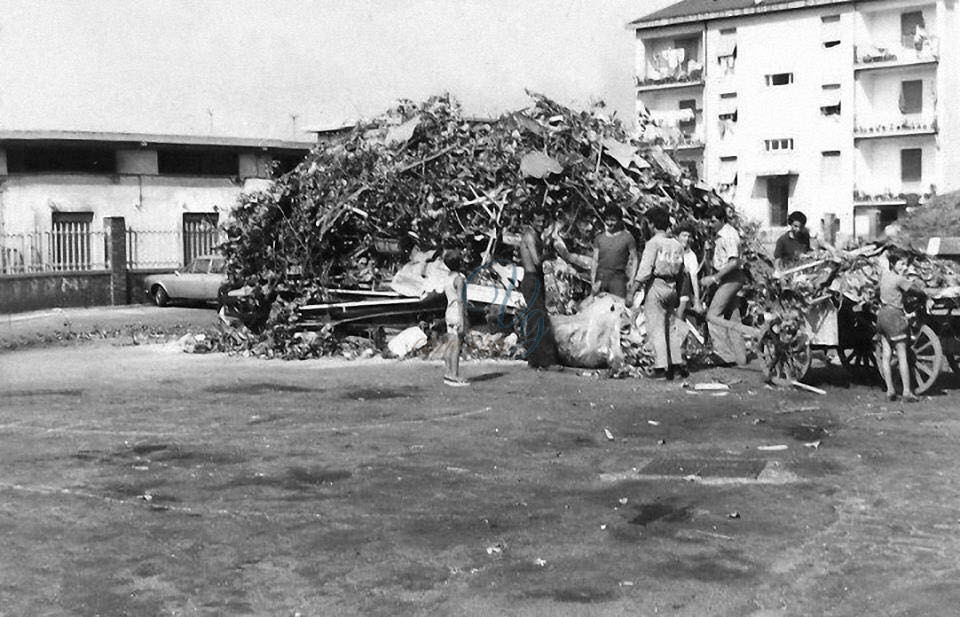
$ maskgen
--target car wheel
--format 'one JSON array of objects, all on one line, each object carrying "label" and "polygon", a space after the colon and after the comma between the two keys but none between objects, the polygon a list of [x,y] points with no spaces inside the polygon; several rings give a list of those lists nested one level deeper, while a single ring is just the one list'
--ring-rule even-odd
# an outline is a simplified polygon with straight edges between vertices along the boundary
[{"label": "car wheel", "polygon": [[166,307],[169,303],[169,297],[167,293],[163,287],[157,286],[154,290],[153,297],[155,304],[159,307]]}]

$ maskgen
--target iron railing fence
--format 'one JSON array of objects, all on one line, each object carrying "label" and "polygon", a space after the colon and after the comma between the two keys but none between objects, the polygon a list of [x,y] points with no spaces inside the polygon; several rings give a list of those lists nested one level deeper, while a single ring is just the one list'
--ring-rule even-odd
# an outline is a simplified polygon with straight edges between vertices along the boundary
[{"label": "iron railing fence", "polygon": [[[108,269],[110,265],[107,232],[90,230],[86,223],[58,223],[54,230],[0,235],[0,275],[52,272],[72,272]],[[126,230],[127,267],[131,269],[154,269],[183,267],[198,255],[216,253],[221,239],[217,228],[193,228],[174,230]]]}]

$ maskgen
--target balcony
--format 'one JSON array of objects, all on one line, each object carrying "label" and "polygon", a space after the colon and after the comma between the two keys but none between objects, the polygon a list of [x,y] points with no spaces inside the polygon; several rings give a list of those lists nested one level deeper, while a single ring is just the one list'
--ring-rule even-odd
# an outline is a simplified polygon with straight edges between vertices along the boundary
[{"label": "balcony", "polygon": [[686,150],[703,149],[705,142],[702,118],[702,111],[691,109],[679,109],[666,111],[650,111],[650,118],[651,128],[648,134],[647,138],[667,149]]},{"label": "balcony", "polygon": [[854,206],[859,207],[898,207],[908,205],[908,202],[922,203],[931,197],[932,193],[928,192],[921,195],[917,193],[897,193],[895,194],[891,191],[875,194],[868,193],[855,189],[853,193],[853,198]]},{"label": "balcony", "polygon": [[855,46],[855,55],[854,72],[860,72],[896,68],[929,66],[935,68],[939,61],[939,50],[938,42],[930,37],[924,37],[918,41],[916,45],[908,46],[902,43],[892,45],[877,43],[869,43]]},{"label": "balcony", "polygon": [[898,116],[898,117],[885,120],[878,120],[858,122],[854,130],[854,138],[859,140],[866,139],[876,139],[931,135],[937,134],[938,130],[936,118],[919,118],[908,116]]},{"label": "balcony", "polygon": [[641,79],[640,77],[636,77],[636,87],[638,91],[647,91],[680,88],[684,88],[703,87],[704,84],[702,68],[688,74],[672,75],[661,77]]},{"label": "balcony", "polygon": [[652,47],[646,57],[644,76],[636,77],[636,86],[639,91],[659,90],[673,88],[703,87],[704,66],[700,58],[700,48],[698,43],[692,43],[688,46],[682,47]]}]

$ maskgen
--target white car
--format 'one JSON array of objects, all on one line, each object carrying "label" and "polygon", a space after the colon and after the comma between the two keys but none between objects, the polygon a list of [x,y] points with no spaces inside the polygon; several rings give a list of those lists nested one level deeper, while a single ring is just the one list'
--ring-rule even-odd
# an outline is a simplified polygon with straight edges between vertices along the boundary
[{"label": "white car", "polygon": [[152,298],[156,305],[162,307],[173,301],[217,302],[220,289],[227,283],[224,258],[216,255],[205,255],[197,257],[185,267],[169,274],[150,275],[145,278],[145,292]]}]

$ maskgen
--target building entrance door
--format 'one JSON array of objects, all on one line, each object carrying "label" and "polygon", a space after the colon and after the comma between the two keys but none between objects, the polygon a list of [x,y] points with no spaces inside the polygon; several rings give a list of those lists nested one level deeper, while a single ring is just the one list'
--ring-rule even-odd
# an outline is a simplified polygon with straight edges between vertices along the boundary
[{"label": "building entrance door", "polygon": [[789,209],[790,175],[767,176],[767,197],[769,205],[770,219],[770,226],[775,227],[787,226],[787,218]]}]

